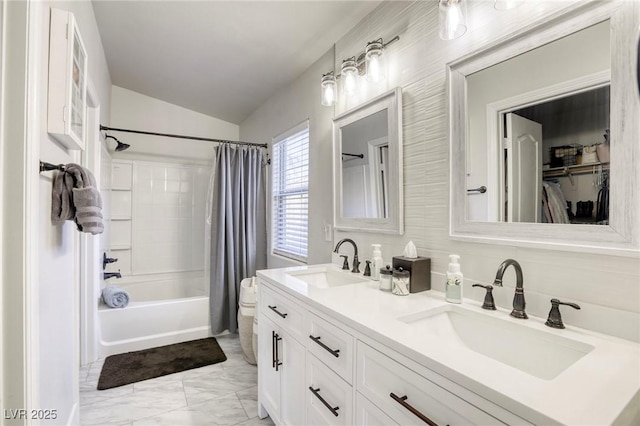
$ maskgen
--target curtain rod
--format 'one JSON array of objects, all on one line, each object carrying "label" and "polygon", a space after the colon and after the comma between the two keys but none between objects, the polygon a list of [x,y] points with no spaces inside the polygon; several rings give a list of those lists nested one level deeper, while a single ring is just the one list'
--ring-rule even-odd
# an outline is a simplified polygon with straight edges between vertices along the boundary
[{"label": "curtain rod", "polygon": [[262,148],[266,148],[269,146],[266,144],[262,144],[249,142],[237,141],[209,138],[182,135],[163,133],[152,132],[136,130],[118,128],[114,128],[100,125],[100,131],[112,131],[132,133],[138,134],[158,136],[174,138],[187,139],[203,141],[223,143],[228,143],[238,145],[242,145],[257,146]]}]

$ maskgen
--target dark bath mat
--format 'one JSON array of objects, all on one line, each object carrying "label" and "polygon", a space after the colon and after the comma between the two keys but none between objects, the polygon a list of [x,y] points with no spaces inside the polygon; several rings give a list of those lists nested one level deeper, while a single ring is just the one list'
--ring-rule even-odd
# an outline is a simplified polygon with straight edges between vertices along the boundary
[{"label": "dark bath mat", "polygon": [[170,374],[226,361],[226,356],[214,337],[196,340],[116,355],[107,357],[102,368],[97,388],[99,390],[104,390]]}]

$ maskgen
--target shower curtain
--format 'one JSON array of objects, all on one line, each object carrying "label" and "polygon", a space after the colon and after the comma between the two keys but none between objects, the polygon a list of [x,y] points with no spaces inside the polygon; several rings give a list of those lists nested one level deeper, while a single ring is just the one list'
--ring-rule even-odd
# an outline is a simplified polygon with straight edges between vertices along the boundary
[{"label": "shower curtain", "polygon": [[210,195],[211,218],[210,305],[211,326],[213,335],[225,331],[236,332],[238,327],[237,316],[241,280],[255,275],[256,270],[266,268],[266,232],[264,175],[261,150],[256,147],[233,147],[229,144],[223,144],[215,148],[216,152],[213,166]]}]

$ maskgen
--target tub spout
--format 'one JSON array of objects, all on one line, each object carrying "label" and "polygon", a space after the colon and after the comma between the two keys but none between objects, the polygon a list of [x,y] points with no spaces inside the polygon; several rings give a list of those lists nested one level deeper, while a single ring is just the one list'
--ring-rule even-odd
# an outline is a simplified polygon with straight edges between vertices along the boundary
[{"label": "tub spout", "polygon": [[103,279],[106,280],[112,278],[122,278],[121,273],[119,272],[104,272],[103,275]]}]

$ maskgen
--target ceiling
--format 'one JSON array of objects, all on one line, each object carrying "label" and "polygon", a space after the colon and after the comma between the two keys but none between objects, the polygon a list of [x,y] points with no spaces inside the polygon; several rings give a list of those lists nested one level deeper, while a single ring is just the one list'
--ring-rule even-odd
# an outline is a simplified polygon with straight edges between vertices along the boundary
[{"label": "ceiling", "polygon": [[127,1],[93,0],[93,6],[113,84],[149,96],[227,121],[238,124],[280,88],[293,80],[331,48],[333,44],[381,2],[378,1]]}]

